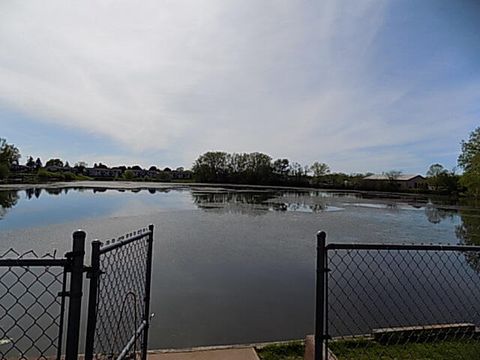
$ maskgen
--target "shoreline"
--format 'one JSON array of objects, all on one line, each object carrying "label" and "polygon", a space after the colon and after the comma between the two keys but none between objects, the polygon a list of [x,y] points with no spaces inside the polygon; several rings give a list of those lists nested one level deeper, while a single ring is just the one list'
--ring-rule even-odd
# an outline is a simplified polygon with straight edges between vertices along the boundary
[{"label": "shoreline", "polygon": [[303,187],[288,186],[266,185],[242,184],[220,183],[173,182],[147,182],[125,181],[109,181],[87,180],[85,181],[55,182],[45,183],[22,183],[0,184],[0,190],[24,190],[33,188],[50,189],[63,189],[67,188],[88,189],[136,190],[185,188],[189,189],[197,187],[202,188],[231,188],[244,189],[273,190],[315,191],[330,192],[353,193],[373,195],[381,197],[427,197],[431,196],[447,198],[450,196],[446,195],[423,193],[399,192],[390,192],[370,190],[344,189],[325,188]]}]

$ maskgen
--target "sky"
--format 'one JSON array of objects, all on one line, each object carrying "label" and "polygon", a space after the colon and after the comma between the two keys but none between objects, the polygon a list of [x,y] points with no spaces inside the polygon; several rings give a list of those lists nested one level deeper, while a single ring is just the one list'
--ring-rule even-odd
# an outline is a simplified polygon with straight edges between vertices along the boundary
[{"label": "sky", "polygon": [[19,147],[24,161],[30,155],[44,159],[59,157],[73,163],[78,161],[147,166],[190,167],[196,158],[205,151],[264,152],[275,158],[287,158],[305,165],[318,161],[328,163],[332,171],[356,172],[400,170],[406,173],[425,173],[429,165],[439,162],[449,169],[455,167],[461,143],[480,123],[480,2],[475,0],[321,0],[151,0],[135,1],[87,0],[79,2],[60,0],[3,0],[0,5],[0,136]]}]

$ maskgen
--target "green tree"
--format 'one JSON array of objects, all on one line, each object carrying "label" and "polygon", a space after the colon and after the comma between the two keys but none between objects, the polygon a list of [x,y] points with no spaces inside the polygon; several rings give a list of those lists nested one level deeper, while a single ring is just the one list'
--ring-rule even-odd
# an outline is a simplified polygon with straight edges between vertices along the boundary
[{"label": "green tree", "polygon": [[273,162],[273,173],[280,176],[284,177],[288,175],[290,168],[289,160],[287,159],[278,159]]},{"label": "green tree", "polygon": [[46,162],[45,167],[53,166],[62,167],[64,165],[62,160],[57,158],[53,158],[55,159],[50,159]]},{"label": "green tree", "polygon": [[0,219],[2,219],[5,215],[9,208],[15,206],[19,197],[17,191],[1,191],[0,194]]},{"label": "green tree", "polygon": [[193,165],[192,170],[197,181],[206,182],[220,182],[226,180],[228,159],[227,153],[218,151],[216,152],[207,152],[202,155],[197,159]]},{"label": "green tree", "polygon": [[17,164],[21,156],[19,150],[13,144],[8,144],[4,138],[0,138],[0,179],[3,179],[9,176],[10,167],[14,164]]},{"label": "green tree", "polygon": [[126,180],[131,180],[135,178],[135,173],[131,170],[126,170],[123,175],[123,178]]},{"label": "green tree", "polygon": [[8,144],[4,138],[0,138],[0,162],[1,164],[5,164],[10,167],[13,164],[18,164],[18,162],[21,156],[19,150],[14,145],[10,144]]},{"label": "green tree", "polygon": [[471,132],[468,141],[462,140],[461,145],[462,151],[458,158],[458,165],[466,171],[468,171],[470,166],[472,165],[473,158],[478,154],[480,154],[480,127],[478,127],[473,131]]},{"label": "green tree", "polygon": [[313,172],[313,176],[317,178],[325,175],[329,173],[330,172],[330,168],[329,167],[326,163],[315,162],[310,166],[310,170]]},{"label": "green tree", "polygon": [[465,187],[470,195],[476,198],[480,198],[480,152],[472,157],[466,171],[465,171],[460,180],[460,184]]},{"label": "green tree", "polygon": [[436,190],[438,190],[440,186],[440,183],[442,179],[442,175],[446,174],[447,170],[441,164],[437,163],[436,164],[432,164],[429,168],[426,174],[428,179],[427,180],[429,185],[433,187]]},{"label": "green tree", "polygon": [[28,161],[27,159],[26,165],[28,168],[33,169],[36,167],[35,162],[32,156],[29,156]]}]

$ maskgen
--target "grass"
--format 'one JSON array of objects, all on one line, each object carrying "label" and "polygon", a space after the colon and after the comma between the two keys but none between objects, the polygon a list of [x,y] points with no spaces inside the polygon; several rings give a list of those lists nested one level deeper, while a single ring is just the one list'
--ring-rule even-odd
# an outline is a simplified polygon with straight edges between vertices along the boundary
[{"label": "grass", "polygon": [[[480,360],[480,341],[476,340],[470,341],[453,340],[433,343],[414,343],[398,345],[382,345],[372,341],[346,341],[330,342],[329,347],[339,360],[429,360],[446,360],[457,359]],[[302,342],[292,342],[287,344],[271,345],[256,350],[261,360],[303,360],[304,350],[304,346]]]},{"label": "grass", "polygon": [[269,345],[257,350],[257,352],[261,360],[303,360],[304,352],[304,347],[303,342],[299,341],[300,342],[291,342],[286,344],[274,345]]},{"label": "grass", "polygon": [[425,360],[468,359],[471,360],[480,359],[480,341],[469,341],[454,340],[432,343],[416,343],[393,345],[384,345],[371,341],[342,341],[329,343],[329,347],[338,358],[340,360],[369,360],[373,359],[386,360],[408,360],[406,359]]}]

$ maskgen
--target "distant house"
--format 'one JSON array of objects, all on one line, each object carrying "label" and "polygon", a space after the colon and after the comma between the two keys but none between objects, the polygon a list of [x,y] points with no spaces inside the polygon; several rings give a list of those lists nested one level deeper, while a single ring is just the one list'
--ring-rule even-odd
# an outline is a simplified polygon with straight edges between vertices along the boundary
[{"label": "distant house", "polygon": [[174,179],[191,179],[192,177],[192,172],[188,170],[183,170],[183,168],[180,169],[182,170],[176,169],[178,170],[171,171],[171,178]]},{"label": "distant house", "polygon": [[121,176],[123,172],[122,169],[116,168],[104,168],[94,167],[92,168],[85,168],[85,174],[88,176],[96,178],[113,178]]},{"label": "distant house", "polygon": [[30,168],[24,165],[14,164],[13,163],[10,167],[10,170],[13,172],[17,172],[15,173],[22,172],[27,172],[31,170]]},{"label": "distant house", "polygon": [[427,188],[426,178],[421,175],[413,174],[401,174],[396,177],[392,178],[384,174],[379,175],[375,174],[366,177],[363,179],[366,186],[373,188],[378,188],[385,187],[391,184],[396,185],[398,189],[402,190],[415,189],[423,189]]}]

